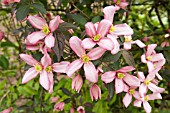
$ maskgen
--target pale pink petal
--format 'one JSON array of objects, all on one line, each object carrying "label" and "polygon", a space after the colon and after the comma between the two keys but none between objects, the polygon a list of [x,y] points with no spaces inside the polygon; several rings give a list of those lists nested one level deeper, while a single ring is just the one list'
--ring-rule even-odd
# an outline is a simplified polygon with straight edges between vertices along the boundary
[{"label": "pale pink petal", "polygon": [[98,80],[98,74],[96,69],[92,62],[90,62],[85,64],[84,63],[84,68],[86,79],[90,81],[91,82],[96,83]]},{"label": "pale pink petal", "polygon": [[38,50],[39,50],[39,46],[37,45],[26,45],[26,49],[29,50],[33,51]]},{"label": "pale pink petal", "polygon": [[100,47],[97,47],[93,49],[87,54],[91,61],[92,60],[96,60],[100,58],[105,52],[106,50]]},{"label": "pale pink petal", "polygon": [[127,50],[131,49],[131,42],[124,42],[123,45],[124,45],[124,49]]},{"label": "pale pink petal", "polygon": [[4,110],[0,112],[1,113],[11,113],[13,109],[12,107],[9,108]]},{"label": "pale pink petal", "polygon": [[50,86],[49,91],[50,94],[53,93],[53,86],[54,84],[53,73],[48,73],[48,77],[50,82]]},{"label": "pale pink petal", "polygon": [[162,97],[160,93],[152,93],[154,94],[150,94],[148,95],[149,99],[147,100],[151,100],[162,99]]},{"label": "pale pink petal", "polygon": [[133,30],[130,26],[125,23],[123,24],[119,24],[114,26],[115,30],[114,29],[113,34],[118,35],[118,36],[121,35],[132,35],[133,34]]},{"label": "pale pink petal", "polygon": [[147,113],[151,113],[151,109],[152,109],[150,105],[147,101],[144,101],[143,104],[144,109],[146,112]]},{"label": "pale pink petal", "polygon": [[148,61],[147,63],[148,71],[149,73],[153,71],[155,68],[154,69],[154,64],[152,62]]},{"label": "pale pink petal", "polygon": [[74,61],[70,64],[69,64],[66,70],[67,75],[70,77],[72,76],[72,74],[81,68],[83,64],[83,61],[79,59]]},{"label": "pale pink petal", "polygon": [[31,55],[24,54],[20,54],[20,58],[25,61],[28,65],[33,66],[36,64],[38,64],[38,60],[37,62]]},{"label": "pale pink petal", "polygon": [[120,45],[118,41],[117,40],[118,37],[117,36],[112,34],[108,34],[107,37],[111,39],[113,43],[114,46],[112,50],[111,51],[111,52],[113,55],[119,52],[120,50]]},{"label": "pale pink petal", "polygon": [[107,50],[112,50],[114,48],[114,44],[111,39],[107,38],[101,38],[99,42],[97,42],[98,45],[103,48]]},{"label": "pale pink petal", "polygon": [[53,71],[60,73],[66,73],[66,70],[68,66],[70,63],[65,61],[58,63],[54,63],[52,66]]},{"label": "pale pink petal", "polygon": [[85,25],[85,27],[87,35],[90,35],[88,36],[92,37],[96,35],[96,30],[94,24],[91,22],[87,22]]},{"label": "pale pink petal", "polygon": [[127,73],[125,73],[125,75],[123,79],[129,86],[140,86],[140,80],[135,76],[131,75]]},{"label": "pale pink petal", "polygon": [[136,40],[132,42],[132,44],[136,44],[141,48],[147,47],[146,46],[143,42],[139,40]]},{"label": "pale pink petal", "polygon": [[97,43],[93,41],[92,38],[85,38],[82,42],[82,44],[81,44],[84,49],[89,49],[93,48],[96,44]]},{"label": "pale pink petal", "polygon": [[145,78],[144,73],[142,72],[137,72],[138,77],[141,82],[144,82]]},{"label": "pale pink petal", "polygon": [[127,109],[127,107],[128,107],[132,100],[132,95],[131,95],[128,93],[127,92],[123,99],[123,103]]},{"label": "pale pink petal", "polygon": [[50,83],[47,72],[44,70],[40,73],[40,76],[39,81],[42,86],[44,89],[49,90],[50,86]]},{"label": "pale pink petal", "polygon": [[117,9],[116,7],[112,6],[108,6],[103,9],[104,15],[104,19],[111,20],[109,21],[113,22],[114,14]]},{"label": "pale pink petal", "polygon": [[76,36],[72,36],[74,37],[71,37],[69,41],[70,45],[70,46],[75,53],[80,57],[85,54],[85,50],[84,49],[81,45],[82,41]]},{"label": "pale pink petal", "polygon": [[143,83],[142,83],[139,88],[139,92],[141,97],[145,97],[143,96],[147,93],[148,89],[147,86]]},{"label": "pale pink petal", "polygon": [[34,32],[30,34],[27,36],[27,40],[32,44],[36,44],[39,40],[43,39],[46,35],[41,31],[36,31],[38,32]]},{"label": "pale pink petal", "polygon": [[160,80],[162,80],[163,79],[161,75],[158,73],[156,73],[157,78]]},{"label": "pale pink petal", "polygon": [[144,53],[141,57],[141,62],[146,63],[147,62],[146,57],[146,55]]},{"label": "pale pink petal", "polygon": [[126,9],[126,6],[128,6],[128,2],[120,2],[119,6],[123,9]]},{"label": "pale pink petal", "polygon": [[109,31],[112,24],[113,23],[108,20],[104,19],[99,23],[97,30],[97,34],[100,34],[102,38],[103,37],[109,32]]},{"label": "pale pink petal", "polygon": [[115,77],[116,73],[117,72],[111,71],[107,71],[109,72],[105,72],[101,77],[101,80],[105,82],[105,83],[109,83],[113,81]]},{"label": "pale pink petal", "polygon": [[162,53],[158,53],[158,54],[151,55],[151,61],[155,62],[153,61],[159,61],[165,59]]},{"label": "pale pink petal", "polygon": [[134,70],[136,69],[132,66],[126,66],[122,68],[116,71],[120,72],[129,72]]},{"label": "pale pink petal", "polygon": [[134,102],[134,106],[139,107],[141,107],[142,101],[138,100],[135,100]]},{"label": "pale pink petal", "polygon": [[29,81],[37,76],[39,72],[36,71],[34,67],[31,68],[27,71],[26,72],[22,80],[22,84],[23,84]]},{"label": "pale pink petal", "polygon": [[115,86],[116,94],[123,92],[124,88],[124,84],[122,79],[120,79],[116,78],[115,81]]},{"label": "pale pink petal", "polygon": [[56,16],[53,20],[51,20],[49,24],[49,29],[50,27],[51,32],[53,32],[58,28],[60,21],[60,16]]},{"label": "pale pink petal", "polygon": [[159,61],[155,63],[154,64],[154,65],[156,68],[161,67],[165,64],[166,60],[164,59]]},{"label": "pale pink petal", "polygon": [[130,88],[129,89],[128,85],[124,84],[124,92],[128,92]]},{"label": "pale pink petal", "polygon": [[156,48],[157,44],[151,44],[147,46],[147,49],[146,56],[150,56],[154,50]]},{"label": "pale pink petal", "polygon": [[159,71],[161,67],[157,68],[148,74],[146,78],[148,80],[153,80],[155,78],[155,74]]},{"label": "pale pink petal", "polygon": [[42,18],[37,16],[28,16],[27,20],[31,23],[31,25],[38,29],[42,29],[43,27],[43,26],[47,25],[46,21]]},{"label": "pale pink petal", "polygon": [[45,41],[46,46],[49,48],[50,48],[54,47],[55,41],[55,39],[52,33],[50,33],[50,34],[46,36]]},{"label": "pale pink petal", "polygon": [[44,55],[41,59],[41,63],[44,67],[45,68],[48,66],[50,66],[52,62],[52,60],[47,52],[45,55],[44,53]]},{"label": "pale pink petal", "polygon": [[142,99],[139,92],[138,91],[134,91],[134,94],[133,95],[135,99],[143,101],[142,100]]},{"label": "pale pink petal", "polygon": [[148,87],[152,92],[161,93],[165,91],[165,89],[163,88],[161,88],[152,83],[149,83]]}]

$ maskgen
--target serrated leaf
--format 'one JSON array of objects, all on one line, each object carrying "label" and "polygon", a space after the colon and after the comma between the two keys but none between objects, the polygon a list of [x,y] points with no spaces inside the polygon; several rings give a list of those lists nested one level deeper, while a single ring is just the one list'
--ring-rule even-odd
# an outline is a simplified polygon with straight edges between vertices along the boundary
[{"label": "serrated leaf", "polygon": [[122,53],[123,57],[128,65],[133,66],[135,66],[135,63],[132,53],[129,51],[124,50]]},{"label": "serrated leaf", "polygon": [[35,3],[31,4],[32,7],[43,14],[46,14],[46,10],[43,4],[39,3]]},{"label": "serrated leaf", "polygon": [[24,19],[27,15],[28,14],[30,9],[29,6],[30,5],[22,5],[24,6],[20,6],[17,10],[16,15],[17,20],[20,21]]}]

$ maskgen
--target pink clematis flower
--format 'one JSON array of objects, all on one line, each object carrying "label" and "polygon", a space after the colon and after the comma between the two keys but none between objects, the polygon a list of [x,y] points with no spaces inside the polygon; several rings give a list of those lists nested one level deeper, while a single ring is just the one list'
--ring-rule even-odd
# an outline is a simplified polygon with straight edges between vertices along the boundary
[{"label": "pink clematis flower", "polygon": [[128,1],[127,3],[126,0],[113,0],[114,3],[119,7],[125,10],[128,5]]},{"label": "pink clematis flower", "polygon": [[0,112],[1,113],[11,113],[11,112],[13,108],[12,107],[7,109],[6,109]]},{"label": "pink clematis flower", "polygon": [[77,112],[80,113],[85,113],[85,110],[83,106],[79,106],[77,109]]},{"label": "pink clematis flower", "polygon": [[92,48],[97,44],[101,47],[108,50],[112,50],[110,49],[113,48],[113,44],[111,40],[110,39],[105,37],[105,36],[108,32],[111,26],[111,22],[105,19],[100,22],[95,24],[94,24],[91,22],[86,23],[85,26],[86,31],[87,35],[88,35],[92,38],[85,38],[82,42],[82,46],[86,49],[90,49]]},{"label": "pink clematis flower", "polygon": [[44,39],[45,36],[45,45],[50,48],[53,47],[54,47],[55,41],[55,39],[52,33],[58,28],[60,21],[60,16],[56,16],[53,20],[50,21],[49,26],[48,25],[44,19],[40,17],[36,16],[28,16],[27,20],[31,23],[32,26],[36,28],[41,30],[42,31],[37,31],[30,34],[30,36],[29,34],[27,38],[30,43],[35,44],[40,40]]},{"label": "pink clematis flower", "polygon": [[93,102],[94,98],[96,100],[101,99],[101,90],[99,86],[95,84],[93,84],[90,88],[90,95]]},{"label": "pink clematis flower", "polygon": [[79,92],[83,84],[83,81],[81,76],[79,75],[77,75],[77,77],[76,75],[72,81],[72,89],[76,90],[79,94]]},{"label": "pink clematis flower", "polygon": [[2,3],[6,5],[10,4],[11,3],[20,2],[20,0],[2,0]]},{"label": "pink clematis flower", "polygon": [[63,111],[65,104],[64,102],[60,102],[56,104],[55,103],[54,110],[55,111]]},{"label": "pink clematis flower", "polygon": [[167,41],[165,41],[161,43],[161,46],[162,48],[166,46],[167,48],[169,46],[169,42]]},{"label": "pink clematis flower", "polygon": [[116,94],[119,93],[120,93],[125,90],[125,85],[124,81],[125,82],[130,86],[135,87],[136,85],[136,87],[140,86],[140,80],[135,76],[131,75],[126,72],[129,72],[135,70],[135,68],[131,66],[126,66],[116,71],[109,71],[103,74],[101,78],[103,82],[104,81],[105,83],[109,83],[112,82],[115,78],[115,86]]},{"label": "pink clematis flower", "polygon": [[154,93],[160,93],[164,92],[165,89],[163,88],[161,88],[157,86],[153,83],[152,84],[152,80],[154,80],[156,72],[158,71],[156,70],[154,70],[154,71],[148,74],[146,78],[145,77],[143,72],[138,72],[137,75],[138,73],[138,78],[139,78],[141,82],[144,82],[140,85],[139,90],[139,92],[141,96],[142,96],[147,93],[148,89],[149,89]]},{"label": "pink clematis flower", "polygon": [[22,80],[22,84],[26,83],[27,82],[36,77],[39,73],[40,75],[39,81],[43,88],[44,88],[50,92],[48,93],[52,93],[53,91],[53,86],[54,82],[53,79],[53,75],[52,71],[58,72],[65,73],[65,70],[69,63],[70,62],[64,62],[51,64],[52,61],[49,55],[47,53],[41,58],[41,62],[40,63],[31,56],[26,54],[20,54],[20,58],[25,61],[28,65],[32,66],[25,74]]},{"label": "pink clematis flower", "polygon": [[57,102],[60,98],[57,96],[55,97],[51,97],[51,103],[53,103]]},{"label": "pink clematis flower", "polygon": [[82,42],[78,37],[74,36],[72,37],[71,37],[69,42],[72,49],[77,55],[80,59],[74,61],[70,64],[69,65],[67,69],[66,70],[67,75],[70,77],[71,77],[73,73],[80,69],[83,65],[84,63],[84,68],[86,79],[90,81],[91,82],[96,83],[98,80],[98,76],[97,71],[95,67],[91,61],[89,60],[96,60],[100,58],[104,53],[106,50],[100,47],[95,48],[91,50],[91,51],[86,54],[86,51],[85,50],[81,45]]},{"label": "pink clematis flower", "polygon": [[[109,31],[110,33],[118,36],[123,35],[129,36],[133,34],[133,29],[125,23],[124,24],[120,24],[116,25],[112,26],[114,25],[111,26]],[[110,21],[112,24],[113,22],[114,14],[117,9],[117,7],[113,6],[108,6],[103,9],[104,15],[104,19],[106,19]]]},{"label": "pink clematis flower", "polygon": [[142,102],[143,103],[144,111],[145,109],[146,113],[151,113],[152,108],[148,102],[149,100],[162,99],[162,95],[161,97],[160,93],[154,93],[152,94],[147,95],[145,94],[140,98],[142,99],[136,100],[134,102],[134,106],[139,107],[141,107]]}]

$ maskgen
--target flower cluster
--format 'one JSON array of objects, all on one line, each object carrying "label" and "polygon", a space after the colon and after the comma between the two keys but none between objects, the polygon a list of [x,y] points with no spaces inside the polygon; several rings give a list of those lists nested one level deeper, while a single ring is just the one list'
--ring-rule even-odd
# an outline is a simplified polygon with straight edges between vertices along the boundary
[{"label": "flower cluster", "polygon": [[[133,96],[135,99],[134,106],[141,107],[142,102],[144,108],[147,113],[151,113],[151,107],[148,102],[148,100],[153,100],[162,98],[160,94],[165,90],[157,86],[157,78],[161,80],[163,78],[157,73],[165,63],[165,58],[161,53],[157,53],[153,50],[156,48],[156,44],[152,44],[147,46],[139,40],[132,40],[133,30],[130,26],[125,23],[123,24],[113,25],[114,13],[119,9],[115,6],[108,6],[103,9],[104,19],[97,23],[87,22],[85,25],[86,34],[90,37],[82,40],[76,36],[72,36],[69,41],[70,47],[75,53],[77,55],[76,59],[72,62],[63,61],[59,63],[53,63],[52,59],[49,53],[55,44],[55,38],[53,34],[58,27],[61,22],[60,16],[57,16],[49,22],[49,26],[44,19],[38,16],[28,16],[27,20],[29,21],[31,25],[39,30],[29,34],[25,41],[28,50],[41,50],[44,55],[39,62],[29,55],[25,54],[20,54],[21,59],[23,59],[28,65],[32,66],[25,74],[22,80],[23,84],[36,77],[40,75],[39,81],[43,88],[47,90],[51,93],[53,92],[53,87],[54,83],[53,76],[53,72],[62,73],[66,73],[68,76],[73,78],[72,83],[72,88],[78,92],[80,92],[83,82],[82,75],[78,71],[82,66],[84,71],[84,75],[87,80],[92,83],[90,90],[90,94],[92,101],[97,100],[101,98],[101,89],[97,84],[99,76],[99,72],[102,73],[101,78],[102,81],[107,84],[115,80],[115,88],[116,94],[123,92],[127,92],[123,100],[125,107],[128,107],[131,102]],[[148,68],[148,74],[146,78],[143,72],[138,71],[132,66],[125,66],[120,69],[116,70],[111,70],[104,73],[100,68],[96,68],[93,61],[101,58],[106,51],[110,51],[113,56],[122,49],[129,50],[132,48],[132,44],[136,44],[141,48],[146,48],[146,52],[141,56],[141,61],[147,64]],[[64,102],[60,102],[55,105],[54,110],[63,110],[64,106]],[[124,36],[123,48],[121,48],[121,44],[118,40],[120,36]],[[76,110],[79,112],[84,112],[84,107],[80,107]],[[151,92],[151,94],[147,94]]]}]

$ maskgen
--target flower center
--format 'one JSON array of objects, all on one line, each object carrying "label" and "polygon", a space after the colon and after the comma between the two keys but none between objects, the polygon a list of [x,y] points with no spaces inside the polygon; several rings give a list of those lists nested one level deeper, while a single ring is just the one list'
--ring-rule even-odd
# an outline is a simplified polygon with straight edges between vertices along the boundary
[{"label": "flower center", "polygon": [[151,56],[147,56],[147,60],[151,60],[153,58]]},{"label": "flower center", "polygon": [[125,42],[131,42],[132,41],[132,37],[130,36],[125,36]]},{"label": "flower center", "polygon": [[120,80],[121,79],[125,76],[123,73],[118,73],[117,76]]},{"label": "flower center", "polygon": [[93,39],[95,41],[99,41],[101,37],[101,36],[102,35],[98,34],[94,36]]},{"label": "flower center", "polygon": [[48,34],[50,33],[49,27],[46,25],[44,25],[42,29],[42,32],[47,35]]},{"label": "flower center", "polygon": [[144,83],[145,85],[149,85],[150,84],[150,80],[145,80]]},{"label": "flower center", "polygon": [[115,31],[115,27],[112,25],[110,28],[109,32],[111,33]]},{"label": "flower center", "polygon": [[135,90],[134,89],[130,89],[129,92],[132,96],[133,95]]},{"label": "flower center", "polygon": [[90,59],[86,54],[82,56],[82,59],[84,63],[88,63],[90,60]]},{"label": "flower center", "polygon": [[47,66],[45,69],[46,72],[52,72],[52,67],[51,66]]},{"label": "flower center", "polygon": [[38,64],[37,64],[34,66],[36,71],[39,72],[43,71],[42,70],[42,66]]},{"label": "flower center", "polygon": [[147,94],[144,98],[145,101],[148,101],[149,97]]}]

